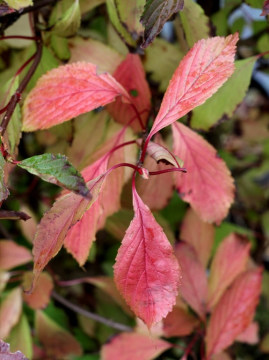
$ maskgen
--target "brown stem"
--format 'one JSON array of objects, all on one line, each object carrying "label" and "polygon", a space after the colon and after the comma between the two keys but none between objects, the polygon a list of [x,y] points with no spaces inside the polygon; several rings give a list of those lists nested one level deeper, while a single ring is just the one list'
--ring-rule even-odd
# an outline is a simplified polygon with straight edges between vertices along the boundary
[{"label": "brown stem", "polygon": [[132,328],[126,325],[119,323],[116,322],[110,319],[105,318],[99,315],[83,309],[67,300],[57,293],[57,292],[53,291],[52,293],[52,297],[59,302],[65,306],[73,311],[82,315],[86,317],[94,320],[114,329],[126,332],[132,332],[133,330]]},{"label": "brown stem", "polygon": [[0,219],[18,220],[23,220],[25,221],[31,218],[29,215],[23,212],[18,211],[0,210]]}]

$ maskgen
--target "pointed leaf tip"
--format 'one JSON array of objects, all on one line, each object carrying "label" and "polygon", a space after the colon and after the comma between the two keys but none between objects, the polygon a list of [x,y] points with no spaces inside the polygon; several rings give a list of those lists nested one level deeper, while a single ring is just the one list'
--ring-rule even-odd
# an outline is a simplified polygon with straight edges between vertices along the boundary
[{"label": "pointed leaf tip", "polygon": [[126,301],[133,311],[139,317],[146,323],[149,328],[154,324],[158,322],[170,312],[175,302],[179,287],[180,271],[178,263],[173,253],[173,250],[163,231],[154,218],[149,209],[143,202],[135,190],[133,191],[133,200],[135,216],[129,227],[123,240],[116,259],[116,263],[114,267],[114,273],[116,285]]},{"label": "pointed leaf tip", "polygon": [[198,41],[182,60],[175,72],[170,82],[165,94],[158,114],[149,135],[149,139],[160,130],[165,127],[171,124],[192,110],[193,108],[202,104],[213,94],[217,91],[224,82],[231,76],[234,71],[234,57],[236,49],[236,44],[239,38],[237,33],[225,37],[215,37]]}]

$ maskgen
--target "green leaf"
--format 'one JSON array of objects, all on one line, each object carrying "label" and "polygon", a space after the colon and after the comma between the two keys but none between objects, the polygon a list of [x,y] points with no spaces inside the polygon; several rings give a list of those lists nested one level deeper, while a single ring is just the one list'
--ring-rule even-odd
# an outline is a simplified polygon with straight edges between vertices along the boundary
[{"label": "green leaf", "polygon": [[[268,51],[269,47],[269,35],[268,33],[264,33],[258,40],[257,44],[257,48],[260,53],[262,53]],[[269,54],[267,54],[263,56],[267,59],[269,58]]]},{"label": "green leaf", "polygon": [[142,25],[139,20],[142,15],[144,8],[146,0],[115,0],[115,2],[119,16],[119,18],[122,24],[132,36],[135,40],[139,37],[143,35],[144,28]]},{"label": "green leaf", "polygon": [[106,0],[80,0],[79,2],[81,14],[84,14],[88,12],[96,7],[101,5],[102,4],[106,2]]},{"label": "green leaf", "polygon": [[18,10],[22,8],[27,7],[33,5],[33,1],[31,0],[5,0],[6,3],[12,8]]},{"label": "green leaf", "polygon": [[196,3],[192,0],[185,0],[184,7],[183,11],[180,12],[180,16],[188,45],[191,47],[199,40],[204,38],[208,38],[210,35],[209,18],[204,14],[204,10]]},{"label": "green leaf", "polygon": [[84,180],[77,170],[68,162],[67,158],[63,155],[44,154],[42,155],[38,155],[24,160],[19,163],[18,162],[18,166],[26,170],[32,174],[36,175],[48,182],[59,185],[76,193],[87,198],[91,196]]},{"label": "green leaf", "polygon": [[68,41],[66,38],[60,37],[56,35],[52,35],[51,40],[51,46],[54,52],[59,59],[64,61],[69,60],[71,54],[70,53],[68,45]]},{"label": "green leaf", "polygon": [[5,161],[0,151],[0,202],[1,202],[6,199],[9,195],[9,191],[6,185],[5,178],[5,173],[4,171],[6,162]]},{"label": "green leaf", "polygon": [[[166,40],[160,38],[156,38],[154,42],[146,49],[145,66],[146,71],[150,73],[150,77],[152,81],[159,83],[159,91],[165,92],[170,80],[180,61],[183,57],[183,53],[182,53],[177,45],[168,43]],[[155,60],[158,59],[158,61]]]},{"label": "green leaf", "polygon": [[136,42],[133,38],[132,36],[127,30],[121,22],[121,20],[119,16],[118,8],[117,7],[116,0],[108,0],[106,1],[108,14],[111,22],[117,31],[127,44],[132,46],[136,46]]},{"label": "green leaf", "polygon": [[10,348],[11,352],[21,351],[29,360],[32,359],[33,354],[31,330],[27,319],[25,315],[22,315],[18,323],[12,330],[7,340],[7,341],[10,345]]},{"label": "green leaf", "polygon": [[64,37],[69,37],[75,35],[80,27],[81,17],[79,4],[79,0],[65,0],[57,3],[53,10],[49,21],[49,25],[52,26],[52,30],[53,34]]},{"label": "green leaf", "polygon": [[235,70],[231,77],[226,82],[217,92],[202,105],[194,109],[192,113],[191,124],[192,128],[207,130],[225,115],[229,117],[231,116],[236,108],[242,101],[245,95],[249,85],[254,64],[257,58],[255,56],[247,59],[241,60],[235,62]]},{"label": "green leaf", "polygon": [[142,24],[145,26],[144,37],[144,41],[141,47],[145,48],[152,43],[155,37],[159,34],[163,27],[166,21],[175,13],[183,9],[184,4],[184,0],[147,0],[141,20]]}]

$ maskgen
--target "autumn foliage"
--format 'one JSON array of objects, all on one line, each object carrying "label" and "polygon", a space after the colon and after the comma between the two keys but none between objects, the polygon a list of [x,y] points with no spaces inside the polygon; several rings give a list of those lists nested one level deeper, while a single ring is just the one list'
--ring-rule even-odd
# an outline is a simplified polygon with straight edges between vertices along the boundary
[{"label": "autumn foliage", "polygon": [[[112,1],[82,2],[64,0],[62,5],[49,6],[49,19],[43,12],[44,29],[38,25],[38,10],[34,9],[32,16],[37,50],[31,59],[32,65],[17,88],[13,89],[14,79],[6,90],[2,109],[1,202],[8,198],[8,180],[15,171],[26,172],[64,189],[60,192],[41,195],[42,213],[38,224],[29,207],[4,212],[6,218],[25,220],[25,211],[33,218],[20,225],[22,234],[31,244],[9,238],[0,241],[0,290],[5,290],[0,309],[0,338],[11,344],[11,350],[3,343],[3,355],[13,357],[11,351],[21,350],[31,359],[66,359],[84,359],[86,337],[94,338],[95,320],[122,332],[108,340],[105,331],[101,338],[101,360],[148,360],[156,358],[166,350],[184,359],[197,352],[203,360],[232,359],[229,347],[236,342],[255,344],[259,342],[259,326],[254,316],[261,295],[263,267],[251,258],[251,238],[248,231],[238,232],[236,226],[216,240],[215,230],[224,223],[236,198],[236,184],[229,168],[212,143],[190,126],[190,112],[198,111],[222,91],[230,91],[240,76],[241,66],[235,60],[239,38],[238,31],[223,37],[208,32],[197,36],[195,25],[192,33],[183,17],[195,12],[204,26],[207,18],[199,5],[190,1]],[[163,40],[157,36],[168,19],[181,11],[176,21],[181,21],[181,27],[176,26],[180,50],[174,44],[166,43],[182,54],[170,74],[164,76],[168,86],[162,96],[153,66],[146,73],[151,50]],[[80,15],[101,10],[109,16],[110,47],[95,37],[84,40],[76,34],[82,26]],[[104,308],[97,314],[81,310],[56,291],[72,285],[78,287],[76,295],[83,307],[87,306],[88,293],[81,295],[84,288],[96,288],[99,295],[89,306],[98,310],[99,303],[110,304],[98,291],[105,293],[127,322],[109,314],[107,320]],[[49,309],[53,301],[68,307],[79,314],[77,338],[68,328],[66,319]],[[103,242],[109,236],[121,242],[107,266],[97,259],[106,256],[106,249],[99,253],[99,235]],[[27,149],[27,139],[36,138],[41,148],[26,159],[22,155],[30,151],[18,146],[23,131],[23,144]],[[88,272],[80,276],[69,274],[62,248],[66,249],[78,265],[71,268],[75,274],[80,267]],[[44,71],[40,70],[46,47],[54,51],[57,62]],[[163,215],[173,198],[182,205],[171,211],[166,219]],[[20,114],[18,92],[26,90],[22,105]],[[256,58],[245,66],[250,78],[252,67]],[[183,209],[183,215],[173,223],[172,216]],[[30,326],[34,327],[34,337],[38,345],[32,345]],[[243,97],[237,103],[226,111],[233,113]],[[40,76],[31,84],[34,71]],[[33,261],[33,271],[25,265]],[[22,125],[16,128],[17,115]],[[18,73],[25,71],[28,60]],[[3,16],[10,16],[5,7]],[[23,359],[23,355],[18,353],[17,360]],[[31,313],[31,320],[27,319],[27,311]],[[17,8],[8,1],[9,7]],[[26,196],[31,197],[31,188]]]}]

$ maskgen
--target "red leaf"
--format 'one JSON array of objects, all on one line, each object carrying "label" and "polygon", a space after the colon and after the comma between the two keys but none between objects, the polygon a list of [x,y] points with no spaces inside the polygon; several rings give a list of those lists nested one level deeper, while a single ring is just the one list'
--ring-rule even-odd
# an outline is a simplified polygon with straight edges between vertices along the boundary
[{"label": "red leaf", "polygon": [[242,342],[250,344],[257,344],[259,341],[259,326],[257,322],[252,322],[236,339],[236,341]]},{"label": "red leaf", "polygon": [[121,99],[116,99],[115,103],[109,105],[108,110],[115,120],[123,124],[128,124],[131,119],[136,118],[136,120],[132,122],[131,126],[136,131],[140,131],[142,130],[137,118],[137,113],[139,114],[143,126],[145,126],[151,106],[151,96],[149,87],[145,76],[145,72],[141,61],[139,55],[135,54],[128,54],[126,58],[118,67],[113,75],[116,80],[128,91],[133,105],[136,109],[136,112],[133,108],[131,104],[123,103]]},{"label": "red leaf", "polygon": [[222,159],[218,158],[216,151],[210,144],[199,135],[181,123],[178,122],[172,125],[174,142],[174,153],[182,159],[187,170],[187,174],[176,173],[176,186],[182,197],[185,201],[190,203],[192,207],[203,221],[220,223],[227,214],[230,206],[234,198],[234,188],[233,179],[228,168]]},{"label": "red leaf", "polygon": [[234,280],[239,274],[246,270],[247,261],[249,257],[250,246],[250,242],[244,237],[237,234],[231,234],[224,239],[218,248],[217,252],[213,259],[211,266],[209,280],[209,294],[208,298],[209,300],[208,305],[210,308],[214,307],[219,300],[226,289]]},{"label": "red leaf", "polygon": [[239,334],[241,334],[248,326],[252,320],[259,297],[261,289],[262,271],[259,267],[258,269],[247,271],[237,277],[230,288],[226,291],[221,299],[218,303],[213,312],[207,328],[206,342],[207,346],[207,355],[209,359],[214,353],[215,354],[220,352],[232,344]]},{"label": "red leaf", "polygon": [[21,289],[17,287],[12,290],[9,293],[1,303],[0,310],[0,339],[5,339],[9,334],[14,325],[16,325],[19,320],[21,314],[22,308],[22,298]]},{"label": "red leaf", "polygon": [[[34,275],[32,289],[33,290],[36,281],[40,273],[51,259],[58,253],[62,246],[66,235],[69,229],[79,221],[83,215],[94,203],[98,197],[100,191],[105,178],[105,177],[101,175],[86,183],[91,192],[93,197],[90,201],[81,197],[81,196],[68,192],[57,200],[55,202],[53,206],[43,217],[37,229],[34,241],[33,253],[34,255]],[[101,158],[91,166],[96,170],[91,172],[91,175],[98,175],[106,170],[107,158]],[[86,181],[88,180],[87,175],[83,174]]]},{"label": "red leaf", "polygon": [[[35,289],[31,294],[28,294],[24,293],[23,296],[24,300],[28,305],[28,306],[36,310],[45,308],[48,304],[50,300],[50,296],[53,289],[53,283],[52,279],[49,274],[44,272],[40,276]],[[23,287],[27,289],[28,288],[29,290],[29,284],[31,284],[33,275],[32,272],[25,272],[23,276]]]},{"label": "red leaf", "polygon": [[206,268],[211,252],[212,247],[214,240],[215,229],[214,229],[213,225],[207,223],[202,221],[194,211],[190,208],[187,212],[183,220],[181,227],[180,235],[180,239],[183,240],[189,244],[194,248],[199,259],[203,266]]},{"label": "red leaf", "polygon": [[129,227],[123,240],[116,259],[116,263],[114,267],[115,282],[119,290],[128,304],[137,316],[141,318],[149,327],[164,318],[171,309],[175,303],[178,291],[180,274],[178,263],[174,256],[172,248],[162,229],[156,221],[148,208],[142,201],[134,188],[133,193],[133,201],[135,216]]},{"label": "red leaf", "polygon": [[117,96],[122,95],[124,101],[129,102],[129,95],[121,85],[110,75],[106,73],[98,75],[95,64],[79,62],[55,68],[40,78],[35,87],[29,94],[26,99],[24,105],[24,110],[23,131],[31,131],[48,128],[61,123],[79,115],[90,111],[100,106],[103,106],[115,100]]},{"label": "red leaf", "polygon": [[187,310],[177,306],[175,306],[172,311],[167,316],[163,321],[163,329],[165,336],[169,337],[176,336],[184,336],[188,335],[192,333],[194,329],[199,323],[198,319],[191,315]]},{"label": "red leaf", "polygon": [[161,129],[171,124],[186,114],[194,108],[202,104],[219,89],[222,84],[231,76],[234,70],[234,57],[236,49],[235,45],[238,40],[238,33],[225,37],[216,37],[207,39],[203,39],[197,42],[180,63],[171,80],[165,94],[158,114],[155,120],[148,138],[150,138]]},{"label": "red leaf", "polygon": [[112,338],[111,341],[103,346],[101,352],[101,356],[102,360],[111,360],[115,359],[120,360],[150,360],[157,357],[160,354],[166,350],[172,347],[172,344],[160,339],[153,338],[149,336],[144,335],[135,333],[122,333]]},{"label": "red leaf", "polygon": [[269,0],[265,0],[264,2],[262,14],[261,12],[260,16],[264,16],[269,15]]},{"label": "red leaf", "polygon": [[206,275],[204,269],[197,256],[193,248],[189,245],[182,242],[176,246],[175,253],[181,267],[182,273],[181,285],[180,290],[181,295],[187,302],[199,315],[203,319],[205,318],[206,310],[207,288],[207,280]]},{"label": "red leaf", "polygon": [[14,241],[10,240],[1,240],[0,243],[0,269],[3,270],[9,270],[17,266],[19,266],[31,261],[32,261],[32,255],[30,251],[26,248],[15,243]]}]

